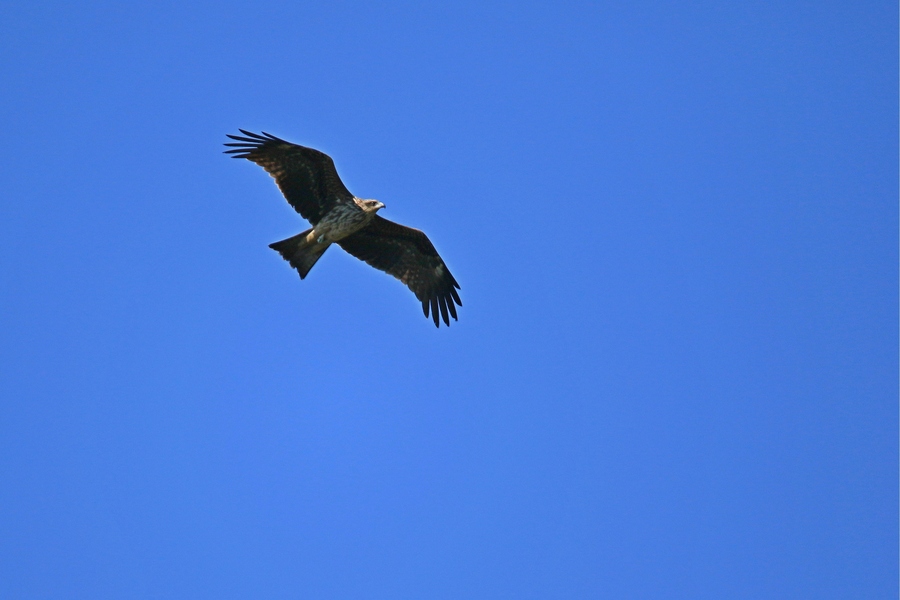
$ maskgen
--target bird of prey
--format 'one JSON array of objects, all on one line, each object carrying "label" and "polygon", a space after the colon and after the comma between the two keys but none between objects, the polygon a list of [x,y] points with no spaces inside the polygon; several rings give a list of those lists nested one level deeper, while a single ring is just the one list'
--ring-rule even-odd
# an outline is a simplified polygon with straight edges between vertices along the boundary
[{"label": "bird of prey", "polygon": [[460,287],[426,235],[421,231],[389,221],[376,214],[385,205],[376,200],[358,198],[349,192],[339,177],[332,159],[318,150],[290,143],[264,132],[260,135],[240,129],[243,136],[227,134],[236,143],[226,143],[233,158],[245,158],[261,166],[273,177],[287,201],[312,227],[292,237],[270,244],[303,278],[333,242],[355,257],[393,276],[408,286],[422,304],[423,311],[427,319],[430,310],[435,326],[439,327],[438,311],[448,327],[450,315],[457,321],[456,305],[463,306],[457,291]]}]

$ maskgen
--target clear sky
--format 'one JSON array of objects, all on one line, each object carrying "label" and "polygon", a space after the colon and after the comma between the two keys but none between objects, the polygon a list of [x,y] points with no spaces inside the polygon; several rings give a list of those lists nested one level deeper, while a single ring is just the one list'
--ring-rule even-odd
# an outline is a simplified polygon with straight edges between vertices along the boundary
[{"label": "clear sky", "polygon": [[[897,2],[585,2],[361,3],[335,2],[2,3],[0,11],[0,295],[0,598],[380,599],[893,598],[898,592],[898,20]],[[459,321],[437,330],[402,284],[333,248],[304,281],[267,245],[307,228],[260,167],[222,155],[224,136],[240,128],[268,132],[330,153],[351,192],[386,203],[382,216],[426,231],[463,288]]]}]

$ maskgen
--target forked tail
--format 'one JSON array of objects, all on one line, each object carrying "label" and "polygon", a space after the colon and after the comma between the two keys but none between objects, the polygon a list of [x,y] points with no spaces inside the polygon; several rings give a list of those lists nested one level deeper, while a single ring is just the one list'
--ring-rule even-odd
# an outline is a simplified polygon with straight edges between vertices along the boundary
[{"label": "forked tail", "polygon": [[275,250],[299,272],[301,279],[305,278],[314,265],[331,244],[330,242],[318,243],[314,240],[306,240],[312,228],[292,237],[273,243],[269,247]]}]

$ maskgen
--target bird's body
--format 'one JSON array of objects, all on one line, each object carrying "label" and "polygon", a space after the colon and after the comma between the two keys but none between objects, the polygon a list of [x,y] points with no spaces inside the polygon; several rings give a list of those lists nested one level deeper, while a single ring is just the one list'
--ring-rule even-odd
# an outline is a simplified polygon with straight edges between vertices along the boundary
[{"label": "bird's body", "polygon": [[395,277],[408,286],[421,302],[426,318],[431,311],[435,325],[439,326],[438,313],[449,327],[449,316],[457,319],[456,305],[462,306],[457,290],[459,286],[424,233],[384,219],[376,214],[385,205],[378,201],[361,199],[350,193],[341,181],[330,157],[314,149],[292,144],[266,133],[260,135],[240,130],[247,137],[227,135],[238,142],[225,144],[235,149],[225,151],[237,158],[245,158],[263,167],[275,180],[287,200],[313,227],[300,234],[270,245],[305,278],[313,266],[331,244],[336,243],[350,254]]},{"label": "bird's body", "polygon": [[[314,226],[310,235],[319,242],[337,242],[354,233],[369,224],[377,211],[385,205],[376,201],[368,201],[354,198],[352,203],[339,203],[327,213]],[[372,202],[376,204],[367,204]]]}]

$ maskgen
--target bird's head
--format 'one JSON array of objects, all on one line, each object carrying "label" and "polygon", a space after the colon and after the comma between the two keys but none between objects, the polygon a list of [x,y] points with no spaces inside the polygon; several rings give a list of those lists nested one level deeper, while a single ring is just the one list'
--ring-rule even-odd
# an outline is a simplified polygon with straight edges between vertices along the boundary
[{"label": "bird's head", "polygon": [[381,202],[373,199],[369,199],[367,200],[361,200],[359,203],[362,208],[367,212],[372,212],[374,213],[386,206]]}]

